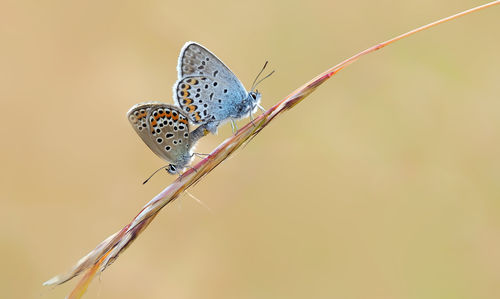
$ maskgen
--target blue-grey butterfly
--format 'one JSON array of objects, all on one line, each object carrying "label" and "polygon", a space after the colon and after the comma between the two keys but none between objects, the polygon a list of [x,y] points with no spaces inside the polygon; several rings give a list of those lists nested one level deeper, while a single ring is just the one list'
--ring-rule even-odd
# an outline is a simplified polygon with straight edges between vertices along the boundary
[{"label": "blue-grey butterfly", "polygon": [[239,119],[254,113],[257,107],[261,108],[259,104],[262,95],[257,91],[254,91],[255,84],[248,93],[243,85],[227,66],[211,52],[199,44],[194,42],[187,42],[181,50],[178,62],[178,80],[174,85],[173,89],[174,99],[182,110],[187,113],[189,120],[194,124],[206,124],[206,128],[213,133],[217,133],[217,127],[222,123],[231,119],[234,130],[234,119]]},{"label": "blue-grey butterfly", "polygon": [[167,171],[172,174],[180,173],[190,162],[193,156],[191,152],[195,143],[202,137],[208,133],[204,128],[204,126],[200,126],[190,133],[187,115],[181,111],[178,107],[158,102],[145,102],[133,106],[127,113],[127,117],[136,132],[146,144],[157,156],[170,163],[167,167]]}]

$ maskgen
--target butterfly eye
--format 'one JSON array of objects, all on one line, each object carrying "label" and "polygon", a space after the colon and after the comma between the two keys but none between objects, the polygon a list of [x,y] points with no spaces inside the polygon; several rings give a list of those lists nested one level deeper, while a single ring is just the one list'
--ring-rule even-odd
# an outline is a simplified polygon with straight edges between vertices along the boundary
[{"label": "butterfly eye", "polygon": [[168,168],[168,172],[172,174],[175,174],[177,171],[176,167],[172,164],[170,164]]},{"label": "butterfly eye", "polygon": [[256,98],[256,94],[255,93],[251,93],[251,97],[255,100]]}]

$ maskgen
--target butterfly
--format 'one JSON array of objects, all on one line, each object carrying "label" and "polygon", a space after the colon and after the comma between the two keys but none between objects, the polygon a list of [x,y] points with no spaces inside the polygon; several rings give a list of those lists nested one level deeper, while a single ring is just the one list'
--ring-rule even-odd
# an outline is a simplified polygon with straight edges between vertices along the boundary
[{"label": "butterfly", "polygon": [[208,133],[202,125],[190,133],[187,115],[175,106],[157,102],[145,102],[133,106],[127,113],[127,117],[136,132],[151,150],[160,158],[170,163],[167,167],[167,171],[171,174],[179,173],[189,164],[192,159],[193,155],[191,151],[197,141]]},{"label": "butterfly", "polygon": [[187,42],[182,49],[179,56],[177,69],[178,73],[178,81],[174,84],[173,91],[175,101],[188,116],[192,124],[206,124],[206,128],[215,135],[219,124],[231,119],[234,131],[234,119],[240,119],[255,112],[257,107],[262,109],[260,105],[261,95],[257,90],[252,90],[255,86],[255,79],[253,88],[248,92],[239,80],[225,64],[206,48],[196,42]]}]

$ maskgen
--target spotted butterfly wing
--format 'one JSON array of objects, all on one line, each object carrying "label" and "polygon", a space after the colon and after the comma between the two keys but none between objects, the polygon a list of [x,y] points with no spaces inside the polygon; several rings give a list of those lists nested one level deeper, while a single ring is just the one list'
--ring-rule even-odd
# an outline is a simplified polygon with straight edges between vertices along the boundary
[{"label": "spotted butterfly wing", "polygon": [[183,167],[189,161],[190,155],[189,151],[191,146],[187,116],[177,107],[157,102],[147,102],[138,104],[132,107],[127,114],[128,119],[137,133],[150,149],[158,156],[164,160]]},{"label": "spotted butterfly wing", "polygon": [[237,77],[231,72],[227,66],[208,50],[199,44],[192,42],[188,42],[181,51],[178,64],[178,75],[179,79],[174,86],[174,98],[183,111],[187,113],[191,121],[196,124],[200,124],[210,122],[220,122],[232,117],[239,117],[238,110],[242,102],[247,96],[247,91]]},{"label": "spotted butterfly wing", "polygon": [[202,124],[211,121],[220,122],[230,117],[237,118],[240,113],[242,103],[246,96],[246,92],[241,92],[233,87],[225,81],[220,81],[215,78],[200,76],[190,76],[179,80],[177,87],[177,102],[186,114],[187,113],[191,121],[196,124]]}]

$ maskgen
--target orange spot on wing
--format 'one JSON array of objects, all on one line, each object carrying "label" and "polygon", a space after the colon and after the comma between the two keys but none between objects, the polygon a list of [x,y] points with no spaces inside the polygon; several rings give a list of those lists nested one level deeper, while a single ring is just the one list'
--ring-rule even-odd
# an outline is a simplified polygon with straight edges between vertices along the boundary
[{"label": "orange spot on wing", "polygon": [[156,126],[157,124],[156,120],[153,120],[151,123],[152,126]]},{"label": "orange spot on wing", "polygon": [[180,119],[179,122],[180,122],[187,125],[187,121],[184,119]]},{"label": "orange spot on wing", "polygon": [[196,121],[200,121],[201,119],[201,118],[198,112],[197,112],[194,114]]}]

